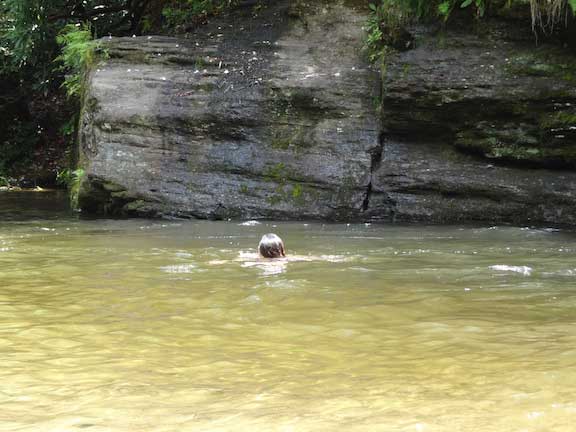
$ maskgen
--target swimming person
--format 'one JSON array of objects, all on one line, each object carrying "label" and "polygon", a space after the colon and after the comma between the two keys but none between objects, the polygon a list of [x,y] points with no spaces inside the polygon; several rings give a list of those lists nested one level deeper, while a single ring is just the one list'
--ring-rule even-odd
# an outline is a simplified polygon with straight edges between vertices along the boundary
[{"label": "swimming person", "polygon": [[262,235],[262,237],[258,245],[258,253],[251,251],[240,251],[238,257],[232,260],[212,260],[207,263],[210,265],[228,265],[236,262],[240,262],[242,267],[247,268],[255,267],[261,270],[263,276],[268,276],[280,274],[286,271],[289,262],[305,262],[320,261],[335,262],[333,263],[348,261],[354,258],[337,255],[322,255],[318,256],[308,255],[294,255],[286,256],[284,243],[280,237],[272,233]]},{"label": "swimming person", "polygon": [[261,257],[266,258],[286,258],[284,244],[281,238],[275,234],[270,233],[262,236],[258,246],[258,250]]}]

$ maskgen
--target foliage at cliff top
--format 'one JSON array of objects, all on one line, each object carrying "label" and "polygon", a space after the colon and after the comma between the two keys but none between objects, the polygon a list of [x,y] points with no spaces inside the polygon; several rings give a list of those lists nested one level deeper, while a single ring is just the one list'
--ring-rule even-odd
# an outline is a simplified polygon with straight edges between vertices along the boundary
[{"label": "foliage at cliff top", "polygon": [[62,53],[55,59],[62,64],[61,69],[68,73],[65,75],[64,83],[68,96],[81,96],[83,85],[86,79],[87,74],[96,61],[96,50],[99,44],[92,37],[90,26],[86,25],[79,26],[72,24],[68,24],[64,29],[56,38],[59,45],[61,45]]},{"label": "foliage at cliff top", "polygon": [[89,24],[95,36],[113,35],[133,35],[150,30],[152,24],[166,22],[178,13],[182,19],[209,14],[234,4],[235,0],[67,0],[0,0],[0,49],[5,60],[12,68],[37,67],[56,57],[55,53],[59,50],[56,41],[57,35],[69,24]]},{"label": "foliage at cliff top", "polygon": [[[61,141],[67,138],[61,133],[55,132],[67,121],[70,114],[61,110],[44,115],[55,103],[63,104],[63,82],[69,95],[79,95],[85,69],[93,62],[96,45],[92,42],[93,38],[109,35],[123,36],[144,33],[151,30],[161,30],[163,26],[173,26],[180,22],[210,15],[235,4],[235,0],[0,0],[0,116],[6,120],[0,127],[0,173],[8,171],[15,162],[21,161],[43,145],[53,147],[48,141]],[[46,118],[46,124],[39,118]],[[48,134],[47,130],[55,131]]]},{"label": "foliage at cliff top", "polygon": [[205,20],[208,15],[216,14],[221,11],[236,5],[239,0],[173,0],[166,3],[161,11],[164,30],[169,32],[176,31],[180,31],[186,29],[186,25],[192,23]]},{"label": "foliage at cliff top", "polygon": [[483,18],[491,14],[514,8],[525,11],[531,18],[532,26],[535,33],[549,34],[562,27],[567,25],[576,13],[576,0],[376,0],[369,5],[372,13],[368,22],[368,33],[366,43],[369,54],[372,60],[379,59],[388,48],[405,49],[410,47],[410,36],[405,30],[406,25],[413,22],[434,19],[446,22],[457,12],[470,12],[478,18]]},{"label": "foliage at cliff top", "polygon": [[420,19],[432,16],[437,16],[446,19],[457,9],[472,9],[478,17],[482,17],[491,9],[518,7],[524,7],[529,8],[533,26],[545,31],[550,31],[556,26],[566,22],[568,14],[576,14],[576,0],[378,0],[370,5],[373,11],[388,15],[392,19],[400,21],[416,18]]},{"label": "foliage at cliff top", "polygon": [[109,33],[127,33],[137,31],[147,6],[151,0],[77,0],[73,1],[61,0],[1,0],[0,13],[0,45],[4,58],[3,67],[27,76],[37,86],[45,88],[58,83],[59,74],[56,73],[58,65],[54,64],[54,59],[61,53],[56,39],[67,25],[90,25],[94,35],[105,35]]},{"label": "foliage at cliff top", "polygon": [[402,25],[413,20],[420,20],[430,18],[440,18],[446,20],[457,10],[464,9],[472,10],[477,17],[484,17],[488,12],[505,8],[519,7],[528,9],[532,18],[532,26],[536,29],[546,32],[552,31],[558,26],[566,24],[568,16],[576,13],[576,0],[378,0],[370,4],[370,9],[386,24]]}]

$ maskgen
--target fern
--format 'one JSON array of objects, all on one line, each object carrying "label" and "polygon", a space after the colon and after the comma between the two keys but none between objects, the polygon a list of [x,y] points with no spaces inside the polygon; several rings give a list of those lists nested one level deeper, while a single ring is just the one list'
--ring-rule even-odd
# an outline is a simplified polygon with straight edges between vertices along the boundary
[{"label": "fern", "polygon": [[96,59],[96,52],[98,48],[98,43],[93,39],[90,27],[86,25],[80,26],[71,24],[66,26],[62,32],[57,37],[57,41],[62,49],[61,53],[55,60],[62,64],[61,69],[67,72],[63,85],[66,89],[68,96],[80,96],[85,82],[86,75],[95,63]]}]

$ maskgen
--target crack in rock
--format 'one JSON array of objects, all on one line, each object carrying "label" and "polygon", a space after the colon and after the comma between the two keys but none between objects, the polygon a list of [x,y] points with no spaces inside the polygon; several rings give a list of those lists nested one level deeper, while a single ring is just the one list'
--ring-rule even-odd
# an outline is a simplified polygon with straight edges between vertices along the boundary
[{"label": "crack in rock", "polygon": [[362,211],[365,212],[369,210],[370,206],[370,202],[373,189],[373,178],[374,174],[379,168],[382,162],[383,154],[384,149],[385,137],[384,133],[380,133],[378,139],[378,145],[370,151],[371,158],[370,173],[370,180],[367,186],[366,191],[365,197],[362,206]]}]

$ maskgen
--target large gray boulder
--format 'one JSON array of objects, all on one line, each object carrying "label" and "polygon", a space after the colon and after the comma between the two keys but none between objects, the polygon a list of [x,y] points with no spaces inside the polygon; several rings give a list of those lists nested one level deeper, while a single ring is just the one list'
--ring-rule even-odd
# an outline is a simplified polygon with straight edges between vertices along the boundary
[{"label": "large gray boulder", "polygon": [[79,205],[85,212],[147,216],[165,216],[211,218],[315,218],[341,220],[359,219],[365,209],[371,174],[372,155],[378,147],[379,120],[374,106],[378,85],[378,74],[371,70],[361,56],[366,7],[357,9],[342,2],[316,2],[312,5],[295,2],[269,2],[255,17],[253,8],[243,9],[203,27],[185,39],[153,36],[103,39],[103,45],[109,56],[91,75],[83,112],[80,144],[81,162],[86,174],[80,190]]},{"label": "large gray boulder", "polygon": [[103,39],[109,58],[92,72],[82,114],[79,160],[85,171],[78,202],[84,212],[157,217],[244,218],[454,222],[469,221],[576,224],[576,131],[576,59],[561,49],[542,44],[535,48],[530,28],[499,21],[487,24],[483,32],[436,33],[428,29],[417,29],[416,48],[388,57],[381,76],[364,62],[362,50],[367,7],[364,1],[327,0],[314,2],[289,1],[261,2],[263,9],[243,8],[216,20],[184,38],[146,37]]}]

